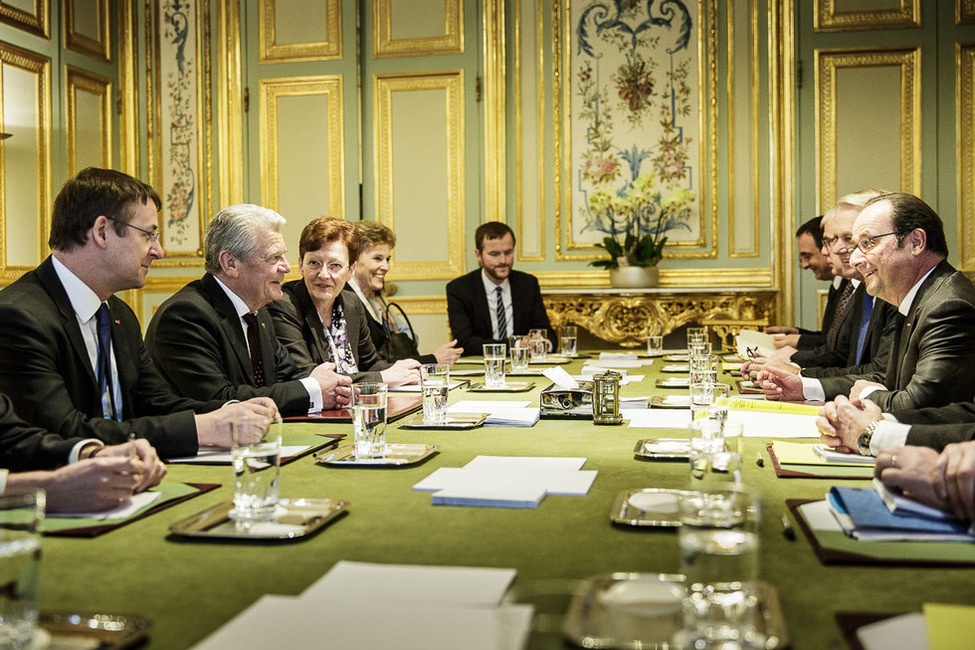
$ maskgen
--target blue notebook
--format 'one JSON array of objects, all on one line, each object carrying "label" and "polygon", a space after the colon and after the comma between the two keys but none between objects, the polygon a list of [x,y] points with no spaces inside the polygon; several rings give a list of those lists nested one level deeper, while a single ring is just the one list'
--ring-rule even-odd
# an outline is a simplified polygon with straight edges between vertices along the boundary
[{"label": "blue notebook", "polygon": [[934,519],[912,514],[895,514],[891,512],[880,495],[873,489],[864,488],[832,487],[829,494],[830,504],[840,516],[847,515],[855,532],[896,532],[919,533],[931,535],[960,535],[968,537],[969,524],[956,520]]}]

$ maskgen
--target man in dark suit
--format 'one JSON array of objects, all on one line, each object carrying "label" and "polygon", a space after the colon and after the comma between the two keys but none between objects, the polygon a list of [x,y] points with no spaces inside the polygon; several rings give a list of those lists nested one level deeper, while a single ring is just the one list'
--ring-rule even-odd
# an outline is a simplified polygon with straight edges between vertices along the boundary
[{"label": "man in dark suit", "polygon": [[67,182],[55,200],[49,241],[53,254],[0,293],[0,390],[10,397],[19,416],[34,425],[66,437],[94,438],[110,444],[125,442],[131,434],[147,439],[165,458],[196,454],[200,446],[230,446],[229,421],[248,414],[271,416],[277,411],[269,400],[223,406],[223,402],[204,402],[178,397],[158,374],[143,345],[140,324],[129,306],[113,294],[143,286],[151,263],[165,255],[157,239],[159,197],[151,186],[120,172],[89,167]]},{"label": "man in dark suit", "polygon": [[[867,398],[885,411],[900,411],[972,400],[975,395],[975,377],[970,369],[975,361],[975,287],[945,260],[948,252],[941,220],[931,208],[917,197],[908,194],[890,193],[876,198],[862,211],[854,226],[854,250],[850,260],[862,274],[869,293],[896,306],[904,317],[903,327],[896,332],[886,370],[806,381],[818,383],[818,388],[830,399],[848,392],[854,405]],[[824,409],[825,418],[823,440],[833,445],[875,454],[884,447],[903,444],[903,439],[876,435],[875,425],[855,432],[834,417],[835,407],[828,404]],[[810,399],[817,386],[803,383],[798,386],[773,375],[765,382],[766,393],[772,397]]]},{"label": "man in dark suit", "polygon": [[484,343],[507,343],[507,336],[527,334],[530,329],[546,328],[550,340],[554,342],[554,335],[544,306],[537,279],[531,275],[513,270],[515,236],[510,227],[500,222],[488,222],[478,227],[475,234],[475,252],[480,268],[450,282],[446,287],[449,323],[452,335],[468,355],[480,355]]},{"label": "man in dark suit", "polygon": [[182,395],[224,400],[241,399],[264,396],[273,398],[283,415],[293,416],[348,405],[350,377],[334,373],[332,364],[320,364],[307,373],[298,369],[277,337],[266,304],[282,297],[282,281],[291,268],[285,256],[287,250],[280,230],[285,218],[272,210],[254,205],[229,206],[216,215],[208,227],[204,244],[206,275],[184,287],[160,306],[146,330],[146,343],[151,356],[173,388]]}]

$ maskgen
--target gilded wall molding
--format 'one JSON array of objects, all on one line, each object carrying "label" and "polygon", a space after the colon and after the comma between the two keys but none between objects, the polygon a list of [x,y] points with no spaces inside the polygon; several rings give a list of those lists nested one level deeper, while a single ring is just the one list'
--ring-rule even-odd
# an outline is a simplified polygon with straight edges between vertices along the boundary
[{"label": "gilded wall molding", "polygon": [[786,54],[796,51],[794,36],[796,28],[793,2],[780,2],[769,3],[769,24],[768,57],[770,144],[769,174],[772,181],[769,188],[770,220],[770,267],[773,273],[772,285],[780,290],[780,298],[777,302],[774,323],[791,322],[794,316],[795,295],[793,289],[795,285],[795,266],[792,262],[795,248],[791,224],[795,221],[793,215],[796,205],[795,189],[796,185],[795,170],[796,153],[795,130],[795,100],[796,74],[794,57]]},{"label": "gilded wall molding", "polygon": [[734,10],[740,3],[729,2],[727,8],[728,42],[727,53],[728,62],[727,83],[728,107],[728,148],[729,153],[728,176],[728,226],[729,258],[760,258],[761,204],[760,185],[761,171],[759,167],[759,86],[758,11],[757,0],[748,0],[746,13],[748,20],[744,26],[746,45],[750,63],[749,76],[752,81],[748,84],[749,116],[748,122],[750,131],[744,139],[748,141],[750,164],[751,215],[752,235],[747,247],[740,250],[736,235],[736,224],[738,215],[735,209],[735,177],[736,161],[734,157],[735,148],[735,107],[736,69],[734,64],[736,51],[738,47],[738,29]]},{"label": "gilded wall molding", "polygon": [[276,42],[278,33],[276,14],[279,0],[258,0],[259,28],[259,39],[258,54],[260,63],[277,62],[289,62],[340,59],[342,55],[341,10],[341,0],[324,0],[326,13],[325,40],[316,42],[280,44]]},{"label": "gilded wall molding", "polygon": [[[690,269],[663,269],[659,271],[659,287],[664,288],[686,287],[768,287],[772,285],[772,272],[766,268],[712,268]],[[542,290],[610,288],[609,275],[606,271],[573,271],[551,272],[542,271],[533,273],[538,279]]]},{"label": "gilded wall molding", "polygon": [[956,0],[956,23],[960,25],[965,24],[975,24],[975,0]]},{"label": "gilded wall molding", "polygon": [[[545,234],[546,228],[545,191],[546,165],[544,128],[545,122],[545,74],[544,3],[538,2],[535,6],[535,52],[525,52],[522,41],[524,30],[531,29],[532,25],[522,25],[522,5],[530,5],[532,0],[514,0],[513,33],[514,66],[513,77],[515,116],[515,229],[517,236],[517,261],[545,261]],[[535,186],[526,188],[523,175],[525,168],[524,122],[526,113],[530,113],[533,105],[536,130],[537,162],[529,160],[529,164],[536,164],[539,183]],[[527,55],[534,61],[536,95],[532,98],[523,97],[522,81]],[[528,219],[525,214],[524,201],[525,191],[536,193],[538,204],[538,219]],[[527,254],[524,245],[526,227],[531,224],[537,229],[538,250]]]},{"label": "gilded wall molding", "polygon": [[[36,170],[37,186],[34,191],[38,210],[37,221],[37,240],[38,262],[48,254],[47,241],[50,229],[51,181],[51,128],[50,59],[5,43],[0,43],[0,66],[14,67],[34,77],[35,81],[34,88],[36,103],[33,107],[34,124],[9,124],[3,108],[5,96],[4,74],[0,68],[0,130],[13,133],[15,137],[33,138],[32,145],[23,143],[18,145],[19,150],[31,153],[36,157]],[[11,281],[33,268],[35,264],[13,265],[8,262],[8,244],[29,245],[29,242],[8,242],[8,198],[6,194],[7,172],[12,161],[8,156],[6,144],[0,143],[0,279]],[[26,216],[19,212],[15,217],[21,219]]]},{"label": "gilded wall molding", "polygon": [[75,32],[75,0],[64,0],[65,14],[65,46],[69,49],[101,61],[107,62],[111,61],[109,0],[97,0],[97,9],[98,39],[93,37]]},{"label": "gilded wall molding", "polygon": [[[506,136],[507,132],[506,113],[506,77],[505,0],[483,0],[483,8],[484,130],[484,208],[485,220],[507,221],[507,197]],[[390,0],[377,0],[384,3]]]},{"label": "gilded wall molding", "polygon": [[918,28],[921,24],[920,9],[920,0],[899,0],[899,6],[893,9],[864,11],[840,11],[838,5],[842,4],[842,0],[816,0],[814,14],[814,28],[816,32],[847,31],[882,29]]},{"label": "gilded wall molding", "polygon": [[118,17],[120,27],[119,42],[119,88],[121,103],[119,120],[120,142],[120,170],[135,177],[141,176],[139,163],[140,147],[140,138],[138,126],[138,92],[139,82],[137,68],[138,55],[137,32],[138,27],[136,5],[128,2],[119,2]]},{"label": "gilded wall molding", "polygon": [[279,145],[277,139],[278,127],[278,103],[281,98],[304,96],[320,96],[325,98],[328,112],[325,130],[328,141],[329,165],[326,174],[329,191],[328,215],[335,217],[345,218],[344,184],[343,75],[322,75],[323,76],[264,79],[260,80],[260,111],[261,119],[260,142],[262,202],[268,207],[277,210],[280,204],[279,189]]},{"label": "gilded wall molding", "polygon": [[396,296],[393,301],[402,306],[408,315],[418,314],[431,315],[444,315],[447,311],[447,302],[445,296]]},{"label": "gilded wall molding", "polygon": [[772,290],[747,292],[732,292],[710,291],[687,293],[654,292],[640,295],[608,293],[546,294],[543,298],[552,326],[557,329],[566,324],[577,324],[602,339],[627,347],[645,346],[647,336],[651,334],[665,335],[687,324],[702,324],[710,326],[722,341],[728,342],[743,328],[760,328],[769,324],[775,311],[776,292]]},{"label": "gilded wall molding", "polygon": [[900,124],[899,128],[901,160],[900,189],[916,194],[920,194],[920,48],[883,50],[816,50],[817,102],[817,179],[818,213],[835,204],[837,197],[837,145],[836,130],[837,116],[836,73],[839,68],[899,67],[900,71]]},{"label": "gilded wall molding", "polygon": [[48,12],[48,0],[33,0],[33,12],[27,12],[7,2],[0,0],[0,21],[13,27],[46,39],[50,39],[50,24]]},{"label": "gilded wall molding", "polygon": [[[464,0],[443,0],[445,12],[444,31],[443,35],[395,39],[392,35],[392,8],[393,0],[372,0],[373,48],[373,57],[378,58],[413,56],[422,56],[464,53]],[[485,22],[493,20],[492,11],[497,11],[501,4],[491,7],[499,0],[484,0],[484,8]],[[501,23],[503,27],[503,10]]]},{"label": "gilded wall molding", "polygon": [[219,170],[218,206],[225,206],[242,203],[244,194],[243,188],[244,168],[243,139],[242,88],[240,26],[240,0],[223,0],[217,3],[217,97],[218,162]]},{"label": "gilded wall molding", "polygon": [[957,172],[959,255],[960,269],[967,272],[975,272],[975,44],[956,44],[956,108]]},{"label": "gilded wall molding", "polygon": [[112,168],[112,84],[110,80],[69,66],[66,70],[67,121],[66,130],[68,169],[68,176],[72,177],[79,171],[77,161],[78,146],[77,139],[79,132],[89,131],[95,126],[88,122],[79,127],[77,112],[77,92],[84,92],[99,98],[99,113],[98,126],[101,149],[100,166],[104,168]]},{"label": "gilded wall molding", "polygon": [[[465,185],[464,160],[464,131],[465,109],[463,100],[464,70],[452,70],[439,72],[378,75],[374,77],[374,112],[376,116],[375,161],[377,220],[396,231],[396,207],[393,202],[395,181],[394,172],[393,96],[397,93],[420,91],[442,91],[446,121],[442,126],[445,131],[446,184],[449,189],[448,196],[444,197],[447,212],[443,217],[448,252],[446,260],[415,262],[396,261],[393,279],[425,280],[453,279],[464,272],[464,217]],[[426,128],[437,128],[433,123]]]}]

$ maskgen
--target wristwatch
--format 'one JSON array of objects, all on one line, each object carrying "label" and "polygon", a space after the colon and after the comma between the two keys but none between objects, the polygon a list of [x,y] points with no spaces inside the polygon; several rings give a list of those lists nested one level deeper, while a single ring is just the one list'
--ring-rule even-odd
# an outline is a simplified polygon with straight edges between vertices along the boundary
[{"label": "wristwatch", "polygon": [[857,440],[857,444],[858,450],[861,455],[870,456],[872,455],[870,444],[877,427],[881,420],[875,420],[859,433]]}]

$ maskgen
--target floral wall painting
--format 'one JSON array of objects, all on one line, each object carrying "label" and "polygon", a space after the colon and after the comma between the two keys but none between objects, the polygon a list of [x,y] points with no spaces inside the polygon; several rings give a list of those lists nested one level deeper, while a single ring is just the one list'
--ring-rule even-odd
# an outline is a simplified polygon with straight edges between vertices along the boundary
[{"label": "floral wall painting", "polygon": [[205,179],[201,175],[201,116],[205,115],[201,98],[201,68],[203,63],[199,47],[198,7],[196,0],[159,0],[156,4],[158,66],[156,72],[158,123],[156,186],[163,203],[161,214],[163,246],[169,253],[195,256],[199,254]]},{"label": "floral wall painting", "polygon": [[702,223],[699,201],[701,157],[697,103],[698,83],[697,3],[678,0],[580,0],[571,6],[571,198],[569,248],[591,250],[608,236],[622,243],[629,232],[639,239],[650,233],[656,242],[667,236],[667,245],[700,246]]}]

